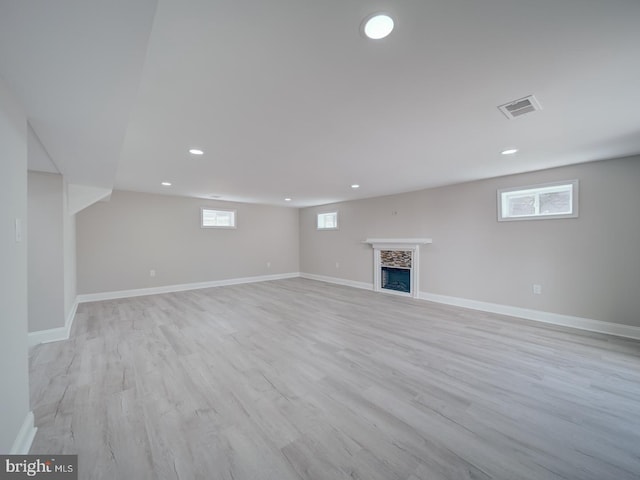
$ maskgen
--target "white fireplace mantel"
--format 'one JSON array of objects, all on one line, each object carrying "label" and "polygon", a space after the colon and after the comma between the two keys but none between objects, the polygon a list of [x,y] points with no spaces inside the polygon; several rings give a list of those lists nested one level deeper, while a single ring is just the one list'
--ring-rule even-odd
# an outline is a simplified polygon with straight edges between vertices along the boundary
[{"label": "white fireplace mantel", "polygon": [[432,238],[368,238],[363,243],[371,244],[374,249],[385,248],[417,248],[421,245],[426,244],[432,244]]},{"label": "white fireplace mantel", "polygon": [[[418,298],[419,294],[419,246],[432,243],[432,239],[428,238],[369,238],[362,243],[370,243],[374,251],[374,291],[396,294]],[[390,290],[382,287],[382,276],[381,271],[382,267],[381,258],[381,250],[398,250],[411,252],[410,285],[410,292],[407,293]]]}]

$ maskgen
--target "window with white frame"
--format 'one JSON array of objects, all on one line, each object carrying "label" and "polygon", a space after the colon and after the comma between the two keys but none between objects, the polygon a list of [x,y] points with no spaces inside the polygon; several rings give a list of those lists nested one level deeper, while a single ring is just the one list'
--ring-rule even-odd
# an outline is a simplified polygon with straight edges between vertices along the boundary
[{"label": "window with white frame", "polygon": [[578,179],[569,181],[557,182],[540,185],[501,189],[497,191],[498,214],[498,221],[537,219],[570,218],[578,217]]},{"label": "window with white frame", "polygon": [[317,230],[323,230],[338,229],[338,212],[329,212],[327,213],[321,213],[317,215]]},{"label": "window with white frame", "polygon": [[236,228],[236,210],[222,210],[203,207],[201,210],[201,227],[206,228]]}]

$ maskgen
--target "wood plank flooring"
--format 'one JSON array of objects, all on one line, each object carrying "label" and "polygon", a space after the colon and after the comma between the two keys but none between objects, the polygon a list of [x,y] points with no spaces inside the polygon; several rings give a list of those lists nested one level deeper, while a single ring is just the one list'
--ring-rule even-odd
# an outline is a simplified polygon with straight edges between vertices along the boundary
[{"label": "wood plank flooring", "polygon": [[640,342],[296,278],[285,280],[84,304],[79,306],[70,341],[35,346],[31,353],[31,396],[38,429],[31,453],[79,453],[79,479],[180,479],[271,480],[322,479],[404,480],[525,479],[623,480],[640,478]]}]

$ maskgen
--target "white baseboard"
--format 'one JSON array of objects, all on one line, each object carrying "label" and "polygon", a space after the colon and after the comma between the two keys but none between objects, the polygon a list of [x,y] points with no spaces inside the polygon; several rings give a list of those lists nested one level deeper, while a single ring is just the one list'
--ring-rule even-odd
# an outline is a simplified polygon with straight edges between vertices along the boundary
[{"label": "white baseboard", "polygon": [[279,274],[255,276],[221,280],[164,286],[126,290],[99,293],[78,295],[77,299],[77,303],[81,303],[143,296],[192,290],[259,282],[300,277],[298,272],[291,273]]},{"label": "white baseboard", "polygon": [[[640,327],[633,326],[554,313],[505,305],[498,304],[442,295],[424,292],[420,292],[418,298],[423,300],[493,313],[511,316],[555,325],[575,328],[583,330],[607,334],[634,339],[640,339]],[[373,284],[320,275],[301,273],[300,277],[304,278],[369,290],[373,290]]]},{"label": "white baseboard", "polygon": [[65,322],[65,326],[51,329],[32,332],[28,333],[28,343],[29,347],[44,343],[66,340],[70,337],[70,333],[77,309],[79,303],[149,295],[207,288],[282,279],[291,278],[295,278],[301,275],[297,272],[292,273],[239,278],[224,280],[177,285],[110,292],[94,294],[78,295],[74,304]]},{"label": "white baseboard", "polygon": [[340,278],[320,275],[305,273],[300,273],[299,276],[303,278],[319,281],[362,289],[369,290],[373,290],[373,283],[359,282]]},{"label": "white baseboard", "polygon": [[9,454],[14,455],[26,455],[28,454],[34,439],[37,429],[34,425],[34,414],[30,411],[26,416],[13,444]]},{"label": "white baseboard", "polygon": [[51,329],[32,332],[28,332],[28,343],[29,347],[43,343],[48,343],[57,341],[66,340],[69,338],[72,325],[74,320],[78,305],[77,300],[72,307],[70,312],[67,317],[65,322],[65,326]]},{"label": "white baseboard", "polygon": [[[373,290],[373,284],[328,276],[296,272],[291,273],[238,278],[214,281],[156,287],[91,294],[79,295],[67,319],[65,327],[29,333],[29,346],[44,343],[68,339],[77,307],[79,303],[89,302],[158,294],[258,282],[294,278],[298,277],[366,290]],[[640,339],[640,327],[542,311],[473,300],[424,292],[420,292],[418,299],[521,318],[535,321],[635,339]]]},{"label": "white baseboard", "polygon": [[424,292],[420,292],[419,299],[493,313],[511,316],[561,326],[565,326],[595,332],[636,339],[640,339],[640,327],[633,326],[567,315],[517,307],[448,296]]}]

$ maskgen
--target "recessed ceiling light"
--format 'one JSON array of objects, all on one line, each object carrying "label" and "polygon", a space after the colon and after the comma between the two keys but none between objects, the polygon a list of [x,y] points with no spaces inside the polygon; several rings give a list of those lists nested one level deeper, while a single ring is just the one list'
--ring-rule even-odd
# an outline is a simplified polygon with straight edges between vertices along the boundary
[{"label": "recessed ceiling light", "polygon": [[169,182],[162,182],[161,185],[166,186],[170,186],[173,185]]},{"label": "recessed ceiling light", "polygon": [[363,25],[363,31],[366,36],[371,39],[381,39],[386,37],[390,34],[394,27],[394,20],[387,14],[381,13],[377,13],[366,18]]},{"label": "recessed ceiling light", "polygon": [[357,189],[361,186],[358,184],[352,184],[351,187],[353,189]]},{"label": "recessed ceiling light", "polygon": [[518,149],[506,149],[501,152],[502,155],[510,155],[514,154],[518,152]]},{"label": "recessed ceiling light", "polygon": [[204,154],[203,150],[199,149],[190,149],[189,152],[190,154],[195,155],[202,155]]},{"label": "recessed ceiling light", "polygon": [[290,202],[292,199],[288,197],[284,199],[286,202]]}]

